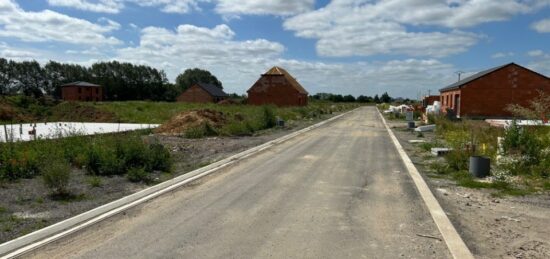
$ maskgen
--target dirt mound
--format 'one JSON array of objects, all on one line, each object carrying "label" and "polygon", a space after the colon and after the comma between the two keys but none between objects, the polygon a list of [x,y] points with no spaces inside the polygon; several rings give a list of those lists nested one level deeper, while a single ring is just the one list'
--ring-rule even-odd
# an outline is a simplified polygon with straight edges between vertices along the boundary
[{"label": "dirt mound", "polygon": [[21,122],[29,120],[30,119],[25,116],[14,107],[6,103],[2,103],[0,100],[0,121],[11,122]]},{"label": "dirt mound", "polygon": [[57,121],[63,121],[86,122],[116,122],[118,121],[117,117],[114,113],[102,110],[90,105],[73,102],[64,102],[52,108],[52,115],[50,120]]},{"label": "dirt mound", "polygon": [[202,110],[196,110],[183,112],[178,114],[173,117],[168,121],[155,130],[156,133],[165,134],[180,134],[185,133],[189,129],[198,127],[202,125],[207,124],[216,127],[223,125],[226,121],[225,115],[221,112],[208,109],[204,109]]}]

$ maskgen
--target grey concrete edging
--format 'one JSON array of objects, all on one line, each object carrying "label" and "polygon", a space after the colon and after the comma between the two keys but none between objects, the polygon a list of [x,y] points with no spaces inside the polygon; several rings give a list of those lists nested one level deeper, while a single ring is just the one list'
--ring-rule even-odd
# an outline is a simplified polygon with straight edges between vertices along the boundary
[{"label": "grey concrete edging", "polygon": [[198,169],[127,196],[78,215],[49,226],[13,240],[0,244],[0,254],[1,258],[10,258],[22,255],[42,246],[57,240],[63,237],[92,225],[119,213],[173,190],[192,181],[196,180],[248,157],[259,153],[275,145],[282,143],[299,135],[317,128],[342,117],[356,110],[354,109],[300,130],[252,148],[209,165]]},{"label": "grey concrete edging", "polygon": [[391,130],[382,114],[378,111],[379,114],[395,146],[415,185],[426,205],[446,244],[453,258],[458,259],[473,259],[474,257],[454,227],[444,211],[426,183],[401,145],[392,130]]}]

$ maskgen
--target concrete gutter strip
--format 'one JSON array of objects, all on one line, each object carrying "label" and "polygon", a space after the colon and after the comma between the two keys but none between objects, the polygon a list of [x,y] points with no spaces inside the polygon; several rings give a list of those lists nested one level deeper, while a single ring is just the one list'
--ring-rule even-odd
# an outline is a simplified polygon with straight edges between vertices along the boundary
[{"label": "concrete gutter strip", "polygon": [[261,152],[277,144],[281,143],[333,121],[356,110],[355,109],[326,120],[276,139],[242,152],[206,166],[140,191],[65,220],[2,244],[0,244],[0,254],[1,258],[12,258],[29,252],[37,248],[57,240],[133,207],[166,193],[171,191],[188,183],[201,178],[241,160]]},{"label": "concrete gutter strip", "polygon": [[403,161],[421,196],[424,201],[446,244],[453,258],[458,259],[473,259],[474,257],[448,218],[446,214],[422,177],[388,125],[382,114],[378,112],[387,130]]}]

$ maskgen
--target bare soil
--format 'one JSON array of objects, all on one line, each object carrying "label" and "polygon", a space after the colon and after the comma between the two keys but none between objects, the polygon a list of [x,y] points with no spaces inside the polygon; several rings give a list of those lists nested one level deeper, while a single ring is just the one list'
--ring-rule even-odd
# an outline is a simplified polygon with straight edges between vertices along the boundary
[{"label": "bare soil", "polygon": [[167,122],[161,125],[159,128],[155,129],[155,133],[164,134],[168,134],[175,135],[185,133],[188,129],[200,126],[206,123],[214,127],[221,126],[226,120],[223,113],[221,112],[208,109],[204,109],[200,110],[195,110],[183,112],[176,115]]},{"label": "bare soil", "polygon": [[[123,176],[99,177],[101,183],[97,187],[97,180],[88,175],[82,170],[75,169],[72,173],[69,188],[72,194],[70,197],[51,197],[41,178],[25,179],[14,182],[0,182],[0,244],[76,215],[149,187],[144,183],[132,183]],[[156,183],[164,181],[214,162],[277,138],[315,123],[322,119],[304,121],[295,121],[283,128],[276,128],[259,132],[255,136],[232,137],[219,137],[196,139],[190,139],[173,135],[153,134],[145,137],[160,142],[169,149],[175,162],[174,174],[158,173],[153,174]]]},{"label": "bare soil", "polygon": [[485,189],[472,189],[458,186],[451,180],[431,175],[427,167],[430,161],[437,159],[428,152],[423,151],[419,146],[408,142],[413,139],[430,141],[434,139],[434,133],[423,133],[423,137],[419,138],[416,133],[407,130],[404,122],[389,121],[389,123],[400,142],[417,168],[421,172],[432,191],[469,248],[477,258],[550,258],[550,195],[546,193],[524,196],[507,196],[501,197],[495,196],[493,190]]}]

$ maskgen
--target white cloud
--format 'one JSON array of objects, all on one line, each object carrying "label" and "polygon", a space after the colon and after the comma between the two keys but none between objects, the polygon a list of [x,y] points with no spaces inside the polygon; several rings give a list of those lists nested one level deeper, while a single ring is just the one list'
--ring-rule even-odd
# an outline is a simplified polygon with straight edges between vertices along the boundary
[{"label": "white cloud", "polygon": [[218,0],[218,3],[215,9],[219,13],[225,15],[239,15],[243,14],[248,15],[279,15],[283,16],[292,15],[312,10],[314,6],[314,0],[294,0],[290,1],[272,0]]},{"label": "white cloud", "polygon": [[448,0],[444,1],[430,0],[333,0],[325,7],[312,11],[299,14],[286,20],[284,24],[284,28],[295,32],[297,36],[317,40],[317,52],[324,56],[365,56],[379,54],[402,54],[414,56],[442,57],[463,52],[467,50],[478,42],[483,36],[458,30],[464,28],[475,26],[482,23],[507,20],[516,15],[537,11],[549,5],[550,1],[546,0]]},{"label": "white cloud", "polygon": [[76,9],[95,12],[112,13],[118,13],[124,6],[122,2],[117,0],[100,0],[91,2],[86,0],[47,0],[49,5],[56,6],[76,8]]},{"label": "white cloud", "polygon": [[284,25],[285,29],[295,31],[296,36],[318,40],[316,47],[319,54],[325,56],[365,56],[379,54],[403,54],[411,56],[419,56],[442,57],[463,52],[478,42],[481,37],[472,33],[455,30],[444,32],[437,31],[417,32],[408,31],[406,27],[397,21],[387,18],[381,17],[377,6],[368,4],[358,5],[357,1],[340,0],[331,2],[327,7],[311,12],[298,15],[285,21]]},{"label": "white cloud", "polygon": [[276,65],[284,67],[298,79],[310,93],[325,92],[360,95],[369,95],[380,94],[386,91],[395,96],[416,97],[420,89],[434,91],[454,80],[453,66],[433,59],[421,60],[416,59],[398,60],[384,62],[330,63],[283,58],[285,47],[279,43],[263,39],[245,40],[235,40],[235,33],[226,25],[222,24],[212,28],[199,27],[191,25],[180,25],[175,30],[153,27],[143,28],[138,46],[118,50],[117,60],[150,65],[166,71],[169,79],[174,80],[177,75],[187,68],[197,67],[207,69],[215,74],[224,83],[225,91],[243,93],[269,68]]},{"label": "white cloud", "polygon": [[39,54],[33,51],[16,48],[13,47],[4,42],[0,42],[0,58],[2,58],[14,60],[27,60],[35,58],[39,56]]},{"label": "white cloud", "polygon": [[193,10],[201,10],[198,6],[198,2],[208,2],[211,0],[94,0],[48,0],[48,3],[53,6],[57,6],[68,7],[88,11],[106,13],[118,13],[125,8],[127,3],[136,4],[143,7],[159,7],[163,12],[170,13],[188,13]]},{"label": "white cloud", "polygon": [[528,65],[528,67],[538,72],[547,75],[545,76],[550,76],[550,53],[546,53],[540,50],[536,50],[528,52],[528,55],[532,57],[533,59]]},{"label": "white cloud", "polygon": [[508,53],[502,52],[498,52],[494,54],[491,57],[491,58],[496,59],[511,57],[515,56],[515,53],[513,52],[506,52]]},{"label": "white cloud", "polygon": [[532,29],[533,29],[540,33],[550,33],[550,18],[546,19],[544,19],[534,23],[531,25]]},{"label": "white cloud", "polygon": [[527,55],[531,57],[539,57],[544,56],[544,52],[541,50],[534,50],[527,52]]},{"label": "white cloud", "polygon": [[107,34],[119,28],[119,24],[109,19],[103,18],[98,21],[101,24],[92,23],[86,20],[75,18],[49,10],[37,12],[28,12],[22,9],[15,3],[10,0],[2,0],[0,3],[0,37],[6,37],[15,38],[29,42],[47,42],[52,41],[76,44],[93,45],[113,45],[120,44],[121,41]]}]

